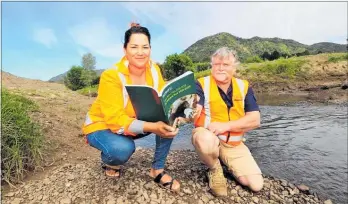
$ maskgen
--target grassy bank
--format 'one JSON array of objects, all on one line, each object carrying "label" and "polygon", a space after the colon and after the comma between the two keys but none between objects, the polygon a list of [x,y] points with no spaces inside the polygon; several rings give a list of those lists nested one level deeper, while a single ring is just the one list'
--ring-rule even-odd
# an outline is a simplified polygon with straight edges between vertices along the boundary
[{"label": "grassy bank", "polygon": [[[237,75],[242,78],[250,80],[254,82],[267,82],[271,83],[278,82],[285,82],[309,80],[315,79],[316,80],[324,79],[328,76],[342,76],[347,73],[348,69],[347,67],[348,55],[347,53],[333,53],[329,54],[325,53],[325,54],[312,55],[308,56],[294,57],[288,58],[286,59],[282,58],[272,61],[265,61],[257,63],[242,63],[237,70]],[[206,70],[204,71],[195,73],[195,77],[197,78],[206,76],[210,74],[210,70]]]},{"label": "grassy bank", "polygon": [[2,181],[10,183],[17,182],[23,179],[26,171],[33,170],[39,166],[42,160],[41,153],[43,145],[43,136],[39,125],[32,120],[29,116],[31,112],[38,110],[38,106],[32,101],[24,97],[11,93],[6,90],[2,89],[1,93],[2,95],[1,118],[2,127],[1,158]]}]

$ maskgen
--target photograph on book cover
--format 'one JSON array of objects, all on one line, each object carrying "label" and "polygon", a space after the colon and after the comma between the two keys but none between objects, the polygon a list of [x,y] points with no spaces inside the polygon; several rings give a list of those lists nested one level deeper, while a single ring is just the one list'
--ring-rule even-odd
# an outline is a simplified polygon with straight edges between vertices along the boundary
[{"label": "photograph on book cover", "polygon": [[197,102],[196,94],[189,94],[177,99],[170,107],[170,108],[167,114],[169,118],[169,124],[175,124],[175,119],[179,117],[181,117],[182,118],[181,123],[186,122],[184,123],[191,122],[196,108]]}]

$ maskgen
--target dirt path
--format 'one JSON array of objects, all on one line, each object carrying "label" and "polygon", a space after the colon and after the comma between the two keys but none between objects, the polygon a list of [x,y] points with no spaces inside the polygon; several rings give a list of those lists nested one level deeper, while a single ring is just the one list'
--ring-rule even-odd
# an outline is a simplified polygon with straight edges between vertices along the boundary
[{"label": "dirt path", "polygon": [[182,185],[182,190],[180,194],[176,195],[158,187],[147,175],[153,155],[153,150],[138,148],[130,160],[125,166],[121,180],[110,180],[103,175],[100,169],[99,152],[85,144],[84,140],[81,134],[81,126],[84,120],[84,116],[94,98],[85,97],[66,89],[63,85],[16,77],[7,73],[2,73],[2,82],[4,86],[12,91],[32,99],[39,104],[40,108],[39,112],[34,113],[33,117],[42,125],[47,144],[46,148],[50,154],[45,155],[46,163],[43,171],[34,172],[27,177],[22,184],[18,184],[15,188],[2,187],[2,202],[14,204],[25,203],[59,203],[63,204],[78,203],[104,203],[108,204],[131,203],[175,204],[196,203],[200,204],[237,203],[325,203],[309,190],[295,186],[284,180],[280,180],[268,177],[265,181],[265,188],[259,193],[255,194],[237,184],[228,174],[228,198],[215,198],[209,193],[205,173],[207,169],[200,163],[195,153],[190,151],[172,151],[168,157],[167,169],[172,175],[180,180]]}]

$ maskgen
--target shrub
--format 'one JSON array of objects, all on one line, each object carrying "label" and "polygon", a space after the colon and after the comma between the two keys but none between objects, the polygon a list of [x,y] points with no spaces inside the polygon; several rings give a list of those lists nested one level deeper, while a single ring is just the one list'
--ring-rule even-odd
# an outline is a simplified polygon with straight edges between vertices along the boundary
[{"label": "shrub", "polygon": [[189,70],[190,70],[194,71],[193,64],[191,58],[184,54],[174,54],[167,56],[164,63],[163,64],[164,77],[168,80],[170,80],[180,75]]},{"label": "shrub", "polygon": [[96,97],[98,94],[98,89],[99,85],[94,85],[90,87],[87,87],[77,90],[77,92],[83,95],[87,96]]},{"label": "shrub", "polygon": [[328,62],[332,62],[333,63],[341,61],[348,61],[348,53],[342,54],[343,53],[338,54],[334,53],[336,54],[330,54],[328,57]]},{"label": "shrub", "polygon": [[252,57],[248,57],[245,61],[245,63],[259,63],[264,61],[258,56],[250,56]]},{"label": "shrub", "polygon": [[83,76],[84,68],[80,66],[72,66],[70,70],[68,72],[65,78],[64,77],[64,82],[65,86],[74,91],[82,88],[85,87],[85,82],[84,84]]},{"label": "shrub", "polygon": [[2,89],[2,100],[1,113],[2,129],[1,156],[2,160],[1,161],[2,179],[8,183],[21,181],[26,171],[35,169],[41,162],[41,150],[43,146],[43,137],[39,125],[31,120],[29,116],[30,113],[37,110],[38,106],[30,100],[24,97],[10,93],[6,90]]},{"label": "shrub", "polygon": [[204,62],[200,63],[194,63],[195,70],[198,72],[203,71],[210,69],[211,66],[209,62]]}]

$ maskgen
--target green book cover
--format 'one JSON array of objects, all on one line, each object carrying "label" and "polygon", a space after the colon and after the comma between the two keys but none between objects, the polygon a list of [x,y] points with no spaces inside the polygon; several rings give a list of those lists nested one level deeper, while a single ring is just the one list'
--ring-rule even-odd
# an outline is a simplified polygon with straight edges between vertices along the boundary
[{"label": "green book cover", "polygon": [[191,113],[196,101],[194,100],[195,98],[196,90],[194,76],[193,72],[188,71],[183,74],[168,82],[159,93],[151,87],[146,85],[125,85],[130,100],[136,113],[137,119],[149,122],[155,122],[162,121],[168,124],[172,125],[175,118],[179,116],[184,117]]}]

